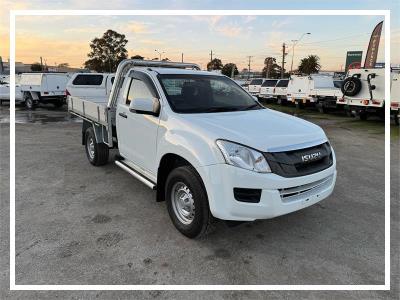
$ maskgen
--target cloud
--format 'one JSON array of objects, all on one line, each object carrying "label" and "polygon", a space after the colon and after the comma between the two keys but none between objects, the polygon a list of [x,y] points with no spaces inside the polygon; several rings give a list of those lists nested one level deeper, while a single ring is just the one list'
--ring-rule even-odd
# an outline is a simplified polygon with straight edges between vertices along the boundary
[{"label": "cloud", "polygon": [[160,45],[164,44],[164,42],[159,40],[151,39],[143,39],[138,41],[141,43],[147,45]]},{"label": "cloud", "polygon": [[125,27],[130,31],[134,33],[138,34],[149,33],[148,26],[146,23],[137,21],[130,21]]},{"label": "cloud", "polygon": [[275,29],[281,29],[281,28],[286,26],[292,23],[290,20],[286,19],[281,19],[278,21],[279,20],[274,20],[271,25],[272,28]]},{"label": "cloud", "polygon": [[236,37],[241,35],[242,33],[242,28],[238,26],[226,25],[228,26],[221,26],[215,27],[215,31],[225,36],[230,37]]}]

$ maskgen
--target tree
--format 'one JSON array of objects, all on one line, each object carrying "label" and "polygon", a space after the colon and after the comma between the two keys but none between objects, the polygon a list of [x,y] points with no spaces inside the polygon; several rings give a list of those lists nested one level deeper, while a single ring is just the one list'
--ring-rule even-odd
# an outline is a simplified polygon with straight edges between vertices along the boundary
[{"label": "tree", "polygon": [[268,78],[280,78],[281,67],[276,63],[276,59],[272,57],[266,57],[264,61],[264,67],[262,71],[262,73],[263,77]]},{"label": "tree", "polygon": [[43,71],[41,64],[36,62],[36,63],[31,64],[31,68],[30,66],[31,71]]},{"label": "tree", "polygon": [[163,58],[162,61],[167,62],[171,60],[168,58]]},{"label": "tree", "polygon": [[130,57],[132,58],[130,59],[134,59],[143,60],[144,58],[144,57],[140,55],[135,55]]},{"label": "tree", "polygon": [[309,55],[308,57],[301,59],[298,69],[299,73],[307,74],[318,73],[321,68],[321,66],[319,62],[320,58],[316,55]]},{"label": "tree", "polygon": [[[236,64],[232,63],[228,63],[224,65],[221,71],[222,74],[229,77],[234,77],[231,75],[236,75],[239,74]],[[233,74],[232,73],[233,70]]]},{"label": "tree", "polygon": [[220,60],[221,59],[215,58],[207,64],[207,69],[208,71],[213,70],[221,70],[223,67],[222,61]]},{"label": "tree", "polygon": [[115,72],[120,62],[128,57],[127,54],[128,52],[125,47],[128,41],[124,34],[120,34],[115,31],[109,29],[105,32],[101,38],[96,38],[91,41],[90,45],[91,51],[88,55],[89,59],[83,64],[86,68],[100,72]]},{"label": "tree", "polygon": [[59,68],[65,68],[69,67],[69,63],[61,63],[56,66]]}]

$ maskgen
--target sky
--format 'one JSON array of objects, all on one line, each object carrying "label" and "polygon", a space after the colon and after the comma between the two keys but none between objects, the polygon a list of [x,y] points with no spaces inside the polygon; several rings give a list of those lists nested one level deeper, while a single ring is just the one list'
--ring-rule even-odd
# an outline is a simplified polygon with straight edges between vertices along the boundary
[{"label": "sky", "polygon": [[[204,68],[210,59],[210,51],[213,50],[213,58],[220,58],[224,64],[231,62],[236,63],[240,70],[248,65],[248,56],[252,56],[251,61],[251,69],[261,70],[265,57],[272,56],[280,63],[282,56],[282,42],[288,45],[286,60],[288,70],[292,57],[292,40],[297,39],[305,32],[310,32],[295,46],[294,67],[298,65],[299,60],[307,55],[314,54],[319,56],[323,70],[339,70],[344,67],[346,51],[362,50],[365,54],[373,27],[383,18],[379,16],[214,16],[46,16],[19,16],[16,21],[16,60],[28,63],[38,62],[41,55],[48,65],[68,63],[72,66],[81,67],[87,58],[90,40],[99,37],[109,28],[126,35],[129,42],[126,47],[130,56],[138,54],[150,59],[159,56],[155,49],[163,53],[161,57],[180,62],[182,52],[186,61],[198,63]],[[156,9],[342,9],[390,9],[392,14],[391,39],[392,63],[400,64],[400,20],[395,16],[400,14],[400,1],[360,1],[356,0],[350,1],[292,1],[183,1],[133,1],[121,0],[104,2],[91,0],[81,1],[74,0],[58,1],[39,0],[33,1],[6,1],[0,13],[0,54],[5,61],[9,56],[9,48],[8,9]],[[377,61],[384,61],[384,37],[382,37]]]}]

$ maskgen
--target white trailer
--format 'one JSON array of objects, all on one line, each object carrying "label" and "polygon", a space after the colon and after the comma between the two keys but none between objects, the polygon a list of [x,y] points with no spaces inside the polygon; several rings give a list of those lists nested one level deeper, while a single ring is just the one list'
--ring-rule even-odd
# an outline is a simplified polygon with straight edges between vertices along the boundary
[{"label": "white trailer", "polygon": [[69,79],[69,74],[65,73],[23,73],[21,76],[20,86],[21,84],[21,90],[25,104],[28,109],[33,109],[37,106],[39,102],[48,103],[53,103],[57,107],[61,107],[65,103],[66,95],[66,85]]},{"label": "white trailer", "polygon": [[376,114],[383,118],[384,116],[385,88],[385,76],[383,68],[366,69],[362,68],[362,69],[350,69],[342,86],[343,97],[338,99],[338,104],[344,104],[346,109],[352,114],[357,115],[363,120],[367,119],[368,115],[372,114]]},{"label": "white trailer", "polygon": [[327,75],[316,74],[312,74],[308,76],[291,76],[288,84],[287,93],[287,99],[292,102],[296,104],[296,106],[301,106],[308,103],[316,104],[319,109],[323,112],[325,112],[326,108],[330,107],[332,102],[335,106],[337,97],[341,95],[340,89],[336,88],[334,84],[333,76]]}]

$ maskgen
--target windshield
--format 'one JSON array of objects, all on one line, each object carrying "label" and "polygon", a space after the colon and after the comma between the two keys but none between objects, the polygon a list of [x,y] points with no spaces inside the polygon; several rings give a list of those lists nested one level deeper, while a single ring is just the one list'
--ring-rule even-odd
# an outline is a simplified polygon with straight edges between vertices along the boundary
[{"label": "windshield", "polygon": [[277,80],[266,80],[262,85],[262,87],[274,87],[277,82]]},{"label": "windshield", "polygon": [[204,75],[162,74],[158,76],[167,99],[173,111],[180,113],[205,113],[262,109],[264,108],[238,85],[230,79],[224,76]]},{"label": "windshield", "polygon": [[289,80],[281,80],[277,83],[276,87],[287,87],[288,85]]},{"label": "windshield", "polygon": [[261,85],[263,82],[263,80],[261,79],[253,79],[250,83],[250,85]]}]

